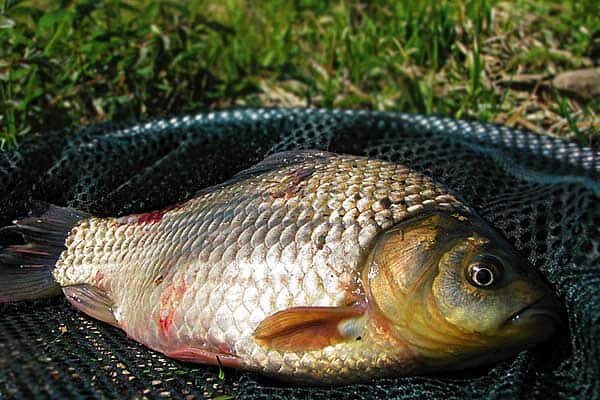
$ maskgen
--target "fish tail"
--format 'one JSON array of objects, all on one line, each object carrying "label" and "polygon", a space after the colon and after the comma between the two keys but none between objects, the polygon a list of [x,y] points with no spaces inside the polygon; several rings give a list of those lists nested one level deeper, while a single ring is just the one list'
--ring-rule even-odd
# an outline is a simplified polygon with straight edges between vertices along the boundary
[{"label": "fish tail", "polygon": [[43,205],[41,211],[32,213],[28,217],[13,221],[13,224],[0,229],[0,302],[12,302],[52,297],[60,294],[60,286],[56,281],[53,274],[53,270],[57,261],[65,247],[65,240],[72,229],[82,220],[90,216],[86,213],[72,209],[50,205]]}]

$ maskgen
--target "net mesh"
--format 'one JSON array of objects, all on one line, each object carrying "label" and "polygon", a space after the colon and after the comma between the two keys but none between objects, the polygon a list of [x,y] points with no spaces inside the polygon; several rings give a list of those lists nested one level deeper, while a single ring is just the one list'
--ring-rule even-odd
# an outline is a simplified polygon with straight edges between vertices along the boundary
[{"label": "net mesh", "polygon": [[77,312],[62,299],[2,305],[0,321],[0,397],[20,399],[39,398],[197,398],[227,395],[253,399],[406,398],[599,398],[600,392],[600,153],[567,142],[497,126],[465,121],[394,113],[300,109],[255,109],[196,114],[126,126],[103,124],[76,130],[32,135],[13,151],[0,155],[0,226],[27,212],[37,200],[79,208],[99,215],[121,215],[161,208],[188,198],[200,188],[221,182],[275,151],[316,148],[335,152],[365,155],[401,162],[428,174],[453,189],[497,227],[518,247],[552,284],[566,308],[569,324],[551,341],[491,367],[457,373],[378,380],[365,384],[336,387],[294,387],[245,372],[226,370],[222,380],[218,368],[175,362],[130,340],[120,331]]}]

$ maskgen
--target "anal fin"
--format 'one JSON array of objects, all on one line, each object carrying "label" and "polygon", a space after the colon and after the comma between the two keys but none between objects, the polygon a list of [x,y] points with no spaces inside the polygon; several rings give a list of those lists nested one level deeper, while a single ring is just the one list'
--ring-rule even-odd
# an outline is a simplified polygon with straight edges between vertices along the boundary
[{"label": "anal fin", "polygon": [[86,284],[64,287],[63,292],[73,306],[84,313],[94,318],[112,325],[118,327],[118,322],[115,318],[112,310],[113,302],[102,289]]},{"label": "anal fin", "polygon": [[195,348],[183,348],[178,350],[167,352],[164,353],[169,357],[182,361],[228,367],[234,368],[238,368],[242,365],[240,359],[236,356],[231,354],[215,352],[203,349]]}]

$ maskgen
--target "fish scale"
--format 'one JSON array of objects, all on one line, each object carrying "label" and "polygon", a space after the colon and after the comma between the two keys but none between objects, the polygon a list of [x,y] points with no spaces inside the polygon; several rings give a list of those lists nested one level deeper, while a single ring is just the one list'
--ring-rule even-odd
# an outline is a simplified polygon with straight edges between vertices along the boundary
[{"label": "fish scale", "polygon": [[388,366],[398,364],[398,359],[407,356],[383,350],[391,344],[375,334],[364,338],[365,345],[343,343],[320,350],[294,353],[268,349],[257,344],[251,335],[261,321],[276,312],[298,306],[333,307],[344,305],[357,285],[365,253],[379,232],[425,209],[470,210],[449,193],[427,177],[404,166],[383,161],[351,156],[326,155],[306,160],[301,166],[293,164],[205,191],[189,201],[152,218],[145,214],[106,219],[92,218],[84,221],[71,232],[53,274],[62,286],[85,284],[99,286],[98,274],[103,275],[102,283],[113,303],[112,309],[118,324],[134,339],[165,353],[192,346],[216,352],[226,349],[239,359],[243,367],[271,373],[337,379],[351,374],[369,376]]}]

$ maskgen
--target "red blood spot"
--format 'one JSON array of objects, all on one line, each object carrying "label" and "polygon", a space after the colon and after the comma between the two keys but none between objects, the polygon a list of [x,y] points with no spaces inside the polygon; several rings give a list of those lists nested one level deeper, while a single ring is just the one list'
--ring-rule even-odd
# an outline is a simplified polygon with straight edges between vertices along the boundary
[{"label": "red blood spot", "polygon": [[173,318],[177,308],[187,288],[185,281],[181,278],[175,283],[165,288],[161,296],[158,313],[159,315],[159,320],[160,332],[164,337],[168,337],[169,330],[173,323]]},{"label": "red blood spot", "polygon": [[171,206],[166,207],[160,210],[153,211],[145,213],[135,214],[130,215],[122,217],[118,219],[119,223],[126,224],[133,223],[141,225],[155,223],[161,221],[166,213],[170,211],[175,210],[182,207],[184,203],[178,203]]},{"label": "red blood spot", "polygon": [[299,188],[295,186],[288,186],[282,190],[272,191],[274,192],[269,192],[269,196],[273,199],[281,198],[285,198],[287,200],[297,195],[299,190]]},{"label": "red blood spot", "polygon": [[173,318],[172,314],[168,314],[168,315],[164,317],[160,317],[159,321],[159,325],[161,330],[161,333],[166,336],[173,322]]},{"label": "red blood spot", "polygon": [[281,185],[274,191],[268,193],[271,198],[275,199],[284,197],[286,200],[296,196],[299,192],[303,183],[311,177],[316,170],[313,168],[301,168],[290,172],[286,174],[292,178],[284,185],[286,186]]},{"label": "red blood spot", "polygon": [[275,199],[283,197],[287,194],[286,193],[282,191],[276,191],[274,192],[269,192],[269,196],[273,199]]},{"label": "red blood spot", "polygon": [[156,211],[147,213],[139,214],[138,213],[136,223],[139,224],[146,224],[155,223],[161,221],[166,211],[160,210],[162,211]]},{"label": "red blood spot", "polygon": [[316,170],[313,168],[303,168],[293,171],[291,174],[292,178],[292,182],[294,185],[298,185],[302,182],[309,179],[313,174]]}]

